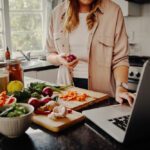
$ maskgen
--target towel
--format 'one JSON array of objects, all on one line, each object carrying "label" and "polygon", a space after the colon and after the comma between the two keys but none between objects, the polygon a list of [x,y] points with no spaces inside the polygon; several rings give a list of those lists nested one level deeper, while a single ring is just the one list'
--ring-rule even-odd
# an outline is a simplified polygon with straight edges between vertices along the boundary
[{"label": "towel", "polygon": [[73,82],[71,74],[69,70],[66,66],[62,65],[59,67],[57,79],[57,84],[60,85],[71,85]]}]

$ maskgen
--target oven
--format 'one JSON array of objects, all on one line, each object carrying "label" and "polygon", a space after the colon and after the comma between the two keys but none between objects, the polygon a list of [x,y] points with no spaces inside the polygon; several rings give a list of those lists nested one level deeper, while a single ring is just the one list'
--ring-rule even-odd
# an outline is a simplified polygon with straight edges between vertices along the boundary
[{"label": "oven", "polygon": [[145,62],[149,59],[150,59],[150,57],[144,56],[129,56],[129,61],[130,65],[129,70],[128,81],[129,91],[134,92],[136,92],[140,77],[141,77],[142,69]]}]

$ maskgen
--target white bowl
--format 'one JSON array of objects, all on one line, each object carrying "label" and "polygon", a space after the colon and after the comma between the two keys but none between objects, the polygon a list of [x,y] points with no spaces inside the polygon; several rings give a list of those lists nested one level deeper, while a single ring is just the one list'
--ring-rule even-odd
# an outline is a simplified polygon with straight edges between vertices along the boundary
[{"label": "white bowl", "polygon": [[0,133],[10,138],[14,138],[18,137],[23,134],[27,130],[30,125],[32,116],[33,115],[34,107],[28,104],[24,103],[16,103],[22,106],[26,107],[29,112],[25,115],[17,117],[0,117]]}]

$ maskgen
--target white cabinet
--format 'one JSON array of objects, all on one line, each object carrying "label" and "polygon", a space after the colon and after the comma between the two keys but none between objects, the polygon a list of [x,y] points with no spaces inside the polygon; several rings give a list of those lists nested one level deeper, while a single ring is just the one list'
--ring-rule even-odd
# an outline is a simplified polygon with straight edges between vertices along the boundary
[{"label": "white cabinet", "polygon": [[37,71],[37,77],[36,78],[38,79],[52,83],[56,83],[57,77],[58,69],[51,69],[49,70]]},{"label": "white cabinet", "polygon": [[38,78],[36,77],[37,75],[36,76],[37,72],[35,71],[27,71],[29,72],[24,72],[24,76],[34,78]]},{"label": "white cabinet", "polygon": [[41,80],[52,83],[56,83],[57,80],[58,68],[54,69],[53,69],[38,71],[32,71],[24,72],[24,76],[33,78]]},{"label": "white cabinet", "polygon": [[115,2],[121,7],[122,11],[124,16],[140,16],[141,12],[141,5],[139,4],[134,3],[123,0],[112,0]]}]

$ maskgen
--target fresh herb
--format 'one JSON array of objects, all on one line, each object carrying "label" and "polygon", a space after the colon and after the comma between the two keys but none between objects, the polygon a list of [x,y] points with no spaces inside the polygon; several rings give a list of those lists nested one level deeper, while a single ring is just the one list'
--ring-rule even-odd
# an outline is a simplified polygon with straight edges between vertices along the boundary
[{"label": "fresh herb", "polygon": [[59,96],[55,96],[51,98],[54,99],[52,100],[57,102],[59,98]]},{"label": "fresh herb", "polygon": [[42,93],[42,91],[45,87],[49,87],[55,92],[61,93],[62,91],[63,90],[64,90],[71,86],[72,85],[62,86],[56,86],[58,85],[54,86],[56,85],[50,85],[45,83],[33,82],[35,83],[30,83],[30,86],[27,88],[29,89],[31,93],[36,92],[40,94]]},{"label": "fresh herb", "polygon": [[30,83],[29,90],[32,92],[30,93],[36,92],[40,94],[42,93],[43,88],[47,87],[46,86],[46,84],[44,83],[40,83],[36,82],[34,83]]},{"label": "fresh herb", "polygon": [[27,102],[27,101],[31,96],[31,92],[27,89],[22,90],[24,91],[18,91],[14,92],[13,96],[16,97],[18,103],[19,102]]},{"label": "fresh herb", "polygon": [[41,98],[41,95],[37,92],[35,92],[31,94],[31,98],[32,97],[39,99]]}]

